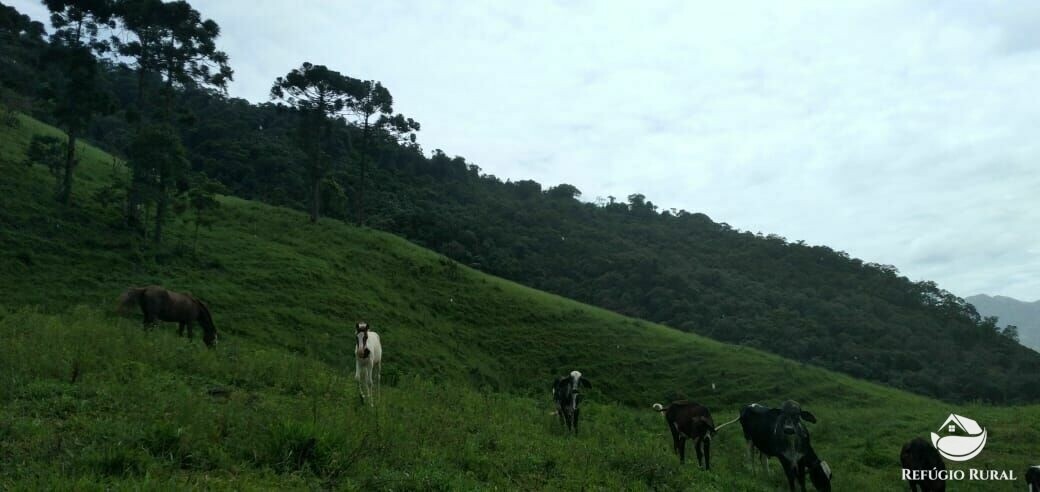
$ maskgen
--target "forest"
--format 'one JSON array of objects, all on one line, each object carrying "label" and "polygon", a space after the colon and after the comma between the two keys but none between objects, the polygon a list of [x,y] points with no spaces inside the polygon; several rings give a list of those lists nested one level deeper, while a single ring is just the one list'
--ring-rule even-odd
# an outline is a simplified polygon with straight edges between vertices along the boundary
[{"label": "forest", "polygon": [[78,141],[89,141],[128,163],[125,169],[113,166],[111,184],[90,197],[95,203],[120,212],[119,227],[134,231],[140,239],[131,246],[138,254],[157,256],[172,246],[164,242],[163,226],[178,216],[193,222],[197,230],[211,225],[216,194],[226,194],[306,211],[314,229],[333,219],[393,233],[463,264],[526,285],[624,314],[948,401],[1020,402],[1040,400],[1040,354],[1019,345],[1014,328],[999,328],[997,319],[980,316],[973,306],[930,281],[912,282],[891,265],[867,263],[834,249],[715,222],[705,213],[660,208],[642,194],[588,199],[575,184],[546,185],[530,180],[493,176],[465,158],[435,148],[429,153],[420,145],[421,124],[397,111],[390,89],[382,83],[304,59],[271,82],[271,99],[257,104],[228,95],[227,84],[234,76],[231,59],[219,49],[220,26],[183,1],[133,0],[75,2],[47,0],[50,20],[31,19],[7,5],[0,8],[0,121],[17,125],[16,111],[62,128],[68,138],[40,137],[32,141],[27,165],[44,166],[54,174],[54,198],[73,210]]}]

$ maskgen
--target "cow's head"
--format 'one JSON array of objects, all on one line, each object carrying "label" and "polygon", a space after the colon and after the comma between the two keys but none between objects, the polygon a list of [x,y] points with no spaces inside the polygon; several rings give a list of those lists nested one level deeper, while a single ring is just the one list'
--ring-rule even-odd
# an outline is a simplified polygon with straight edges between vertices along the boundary
[{"label": "cow's head", "polygon": [[581,372],[575,370],[570,373],[570,382],[572,391],[577,392],[580,387],[591,388],[591,384],[588,380],[584,378]]},{"label": "cow's head", "polygon": [[572,371],[569,375],[561,377],[555,381],[553,389],[554,397],[563,404],[575,409],[580,398],[580,387],[591,388],[591,383],[583,377],[580,371]]},{"label": "cow's head", "polygon": [[788,436],[795,435],[807,435],[801,422],[803,420],[813,423],[817,421],[814,415],[807,411],[802,410],[797,402],[789,400],[782,403],[781,412],[777,422],[777,427],[783,434]]}]

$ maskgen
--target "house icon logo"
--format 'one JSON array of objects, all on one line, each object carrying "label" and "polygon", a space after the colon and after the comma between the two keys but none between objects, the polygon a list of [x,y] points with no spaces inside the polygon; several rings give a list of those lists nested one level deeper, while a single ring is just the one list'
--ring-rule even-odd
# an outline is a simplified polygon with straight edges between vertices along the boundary
[{"label": "house icon logo", "polygon": [[985,446],[987,439],[987,432],[976,421],[966,417],[954,414],[950,414],[938,431],[948,433],[943,437],[934,432],[931,433],[931,440],[933,445],[944,458],[954,461],[967,461],[977,456]]}]

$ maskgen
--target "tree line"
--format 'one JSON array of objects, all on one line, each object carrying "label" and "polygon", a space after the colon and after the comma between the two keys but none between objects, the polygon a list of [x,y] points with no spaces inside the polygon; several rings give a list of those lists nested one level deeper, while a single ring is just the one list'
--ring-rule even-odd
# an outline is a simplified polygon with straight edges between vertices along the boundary
[{"label": "tree line", "polygon": [[[185,107],[182,93],[195,92],[222,97],[233,74],[227,55],[216,46],[221,31],[217,22],[205,18],[186,1],[138,0],[45,0],[53,31],[46,37],[44,28],[10,7],[3,7],[5,35],[19,42],[25,50],[14,50],[9,65],[34,65],[47,74],[45,87],[34,95],[47,106],[47,114],[67,135],[64,143],[43,136],[33,142],[29,160],[48,165],[58,181],[57,199],[70,207],[77,159],[76,143],[98,117],[119,112],[128,139],[118,148],[125,157],[132,175],[126,190],[126,216],[128,225],[146,232],[146,213],[155,213],[150,228],[155,245],[161,243],[173,196],[192,188],[203,191],[211,187],[207,180],[191,173],[190,160],[183,144],[183,129],[193,123],[194,115]],[[363,225],[365,176],[370,159],[367,151],[376,134],[391,136],[401,145],[415,145],[419,123],[401,114],[394,114],[392,94],[378,81],[356,79],[321,65],[306,62],[274,81],[270,98],[286,105],[296,128],[292,139],[302,157],[310,190],[310,220],[316,223],[321,213],[322,184],[336,159],[357,162],[360,172],[356,222]],[[335,123],[348,123],[360,130],[359,144],[334,136]],[[21,79],[10,85],[17,89]]]},{"label": "tree line", "polygon": [[127,159],[131,175],[95,199],[123,209],[127,226],[159,243],[171,210],[190,214],[197,227],[213,217],[214,193],[225,193],[307,211],[310,223],[326,216],[392,232],[475,268],[566,297],[721,340],[767,350],[793,359],[946,400],[1035,401],[1040,397],[1040,355],[1017,344],[1013,329],[998,327],[996,319],[981,317],[972,305],[930,282],[912,282],[890,265],[866,263],[830,248],[737,229],[688,210],[663,210],[641,194],[583,201],[580,189],[567,183],[546,188],[532,180],[503,180],[460,157],[435,149],[427,157],[415,137],[421,125],[395,111],[390,91],[379,82],[345,75],[324,65],[303,63],[272,82],[270,101],[256,104],[227,96],[225,88],[233,73],[226,55],[216,48],[220,28],[183,2],[151,0],[99,0],[95,2],[45,2],[52,13],[51,32],[8,7],[0,15],[0,78],[4,104],[61,126],[69,136],[67,142],[39,142],[29,159],[50,165],[60,179],[58,198],[70,207],[75,139],[87,139]]}]

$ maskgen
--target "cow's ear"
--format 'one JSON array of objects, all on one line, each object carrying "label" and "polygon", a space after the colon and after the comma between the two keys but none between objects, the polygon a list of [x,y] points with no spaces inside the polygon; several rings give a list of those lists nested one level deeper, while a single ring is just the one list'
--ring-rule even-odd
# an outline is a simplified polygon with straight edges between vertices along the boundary
[{"label": "cow's ear", "polygon": [[806,411],[802,410],[804,411],[801,411],[801,417],[802,419],[812,423],[817,423],[817,419],[816,418],[811,412]]},{"label": "cow's ear", "polygon": [[591,388],[592,386],[591,382],[589,380],[585,378],[581,378],[579,384],[587,388]]}]

